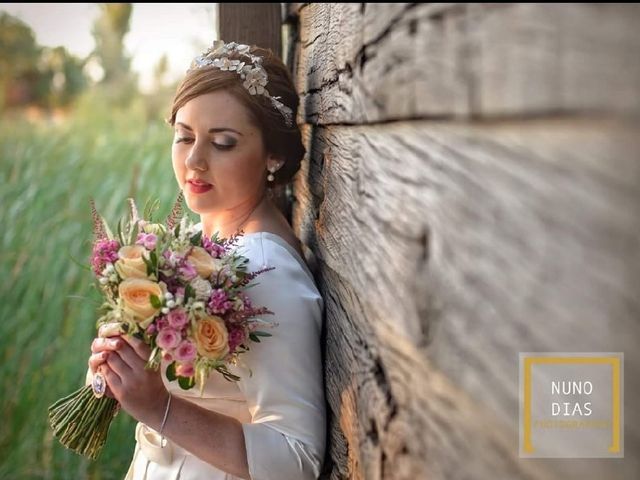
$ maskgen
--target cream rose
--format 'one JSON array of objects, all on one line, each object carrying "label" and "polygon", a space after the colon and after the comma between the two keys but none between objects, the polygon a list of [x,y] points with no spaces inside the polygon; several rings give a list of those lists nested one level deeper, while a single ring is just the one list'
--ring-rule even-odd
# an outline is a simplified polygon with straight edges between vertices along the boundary
[{"label": "cream rose", "polygon": [[151,303],[151,295],[154,295],[161,299],[163,295],[163,291],[161,287],[158,283],[145,279],[133,278],[129,278],[120,283],[119,288],[119,295],[123,302],[125,312],[133,317],[134,321],[141,323],[155,315],[159,309],[155,308]]},{"label": "cream rose", "polygon": [[187,259],[194,267],[199,276],[206,279],[210,277],[213,272],[219,270],[219,262],[210,255],[204,248],[200,247],[194,246]]},{"label": "cream rose", "polygon": [[223,319],[217,316],[206,316],[198,319],[195,337],[197,350],[199,354],[207,358],[214,359],[220,359],[227,355],[229,351],[228,342],[228,333]]},{"label": "cream rose", "polygon": [[140,245],[132,245],[130,246],[122,246],[118,252],[119,259],[115,262],[115,268],[119,275],[124,279],[135,278],[148,279],[146,265],[143,260],[142,256],[146,250],[144,246]]}]

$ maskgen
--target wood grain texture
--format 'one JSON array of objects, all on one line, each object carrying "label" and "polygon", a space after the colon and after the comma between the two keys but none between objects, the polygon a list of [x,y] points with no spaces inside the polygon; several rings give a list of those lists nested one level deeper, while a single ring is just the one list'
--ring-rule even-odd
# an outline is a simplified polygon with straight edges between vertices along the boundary
[{"label": "wood grain texture", "polygon": [[[640,470],[640,408],[634,400],[640,393],[640,289],[640,35],[640,6],[627,4],[310,4],[292,5],[287,11],[290,24],[298,20],[293,68],[302,103],[298,119],[304,126],[308,154],[294,183],[293,227],[305,244],[326,303],[324,338],[325,377],[330,413],[329,447],[323,479],[634,479]],[[518,459],[518,352],[625,352],[625,459]]]},{"label": "wood grain texture", "polygon": [[[640,409],[634,400],[640,392],[640,353],[636,347],[640,332],[640,215],[639,124],[606,117],[582,119],[560,117],[555,119],[460,123],[411,121],[369,126],[305,127],[309,156],[295,182],[294,228],[317,256],[319,282],[327,302],[325,362],[328,399],[332,415],[330,457],[325,478],[444,478],[632,478],[640,469]],[[625,458],[620,460],[518,460],[518,353],[528,351],[568,351],[612,351],[625,353]]]},{"label": "wood grain texture", "polygon": [[260,46],[264,48],[268,48],[281,57],[281,23],[283,14],[281,3],[219,3],[218,8],[218,27],[219,37],[227,42],[234,42]]},{"label": "wood grain texture", "polygon": [[563,113],[609,112],[635,116],[640,113],[640,53],[640,5],[634,4],[336,4],[311,3],[295,11],[300,17],[301,51],[295,77],[302,96],[301,121],[317,124],[358,124],[410,118],[460,118],[530,116]]}]

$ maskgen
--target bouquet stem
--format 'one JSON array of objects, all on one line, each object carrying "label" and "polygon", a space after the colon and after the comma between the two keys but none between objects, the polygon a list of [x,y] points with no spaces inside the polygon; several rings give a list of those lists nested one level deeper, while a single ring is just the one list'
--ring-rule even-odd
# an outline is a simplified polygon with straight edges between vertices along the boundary
[{"label": "bouquet stem", "polygon": [[98,456],[105,443],[112,420],[119,410],[119,405],[116,400],[108,397],[96,398],[90,385],[79,389],[66,397],[60,399],[49,407],[49,421],[54,433],[62,445],[79,454],[95,460]]}]

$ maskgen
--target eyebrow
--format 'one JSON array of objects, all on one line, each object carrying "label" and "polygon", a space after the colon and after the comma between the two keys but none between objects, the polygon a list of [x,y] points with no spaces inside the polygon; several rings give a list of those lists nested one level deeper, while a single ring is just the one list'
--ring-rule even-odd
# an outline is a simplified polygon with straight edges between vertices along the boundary
[{"label": "eyebrow", "polygon": [[[242,136],[244,135],[240,132],[231,128],[225,127],[221,127],[219,128],[210,128],[207,133],[215,133],[227,131],[230,131]],[[190,131],[194,131],[191,127],[186,124],[182,122],[176,122],[176,125],[179,125],[186,129]]]}]

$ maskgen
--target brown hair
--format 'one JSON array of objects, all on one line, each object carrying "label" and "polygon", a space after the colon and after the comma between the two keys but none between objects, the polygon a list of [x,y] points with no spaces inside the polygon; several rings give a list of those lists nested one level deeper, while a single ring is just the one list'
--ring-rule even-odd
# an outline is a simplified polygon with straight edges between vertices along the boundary
[{"label": "brown hair", "polygon": [[[295,121],[299,104],[299,99],[289,71],[280,58],[269,49],[260,48],[254,45],[251,49],[251,53],[262,57],[262,65],[268,77],[266,88],[271,96],[280,96],[280,101],[292,110],[293,126],[287,127],[281,113],[273,107],[269,99],[262,95],[253,95],[242,85],[243,81],[235,71],[223,71],[216,67],[208,66],[189,70],[177,88],[171,108],[171,116],[166,120],[172,127],[175,123],[177,110],[195,97],[218,90],[225,90],[232,94],[249,110],[251,118],[256,127],[260,129],[266,150],[273,155],[284,157],[285,163],[275,172],[273,184],[286,184],[300,168],[300,163],[306,151],[302,142],[300,130]],[[235,55],[229,55],[230,59],[239,58]]]}]

